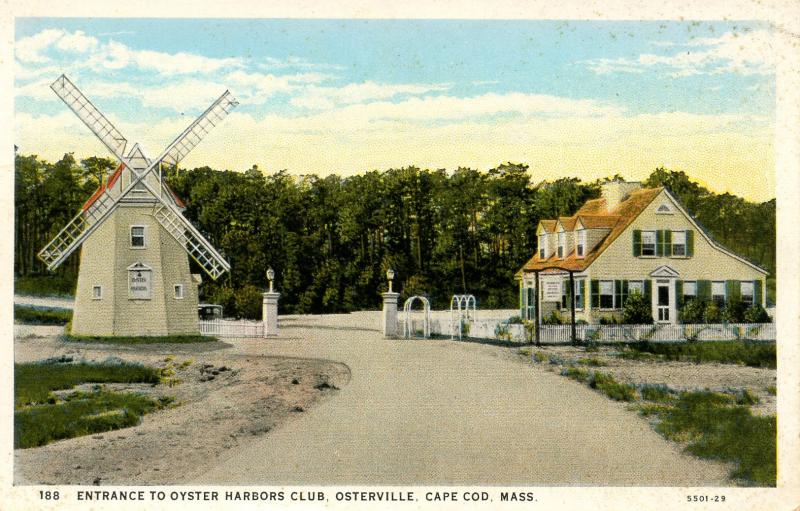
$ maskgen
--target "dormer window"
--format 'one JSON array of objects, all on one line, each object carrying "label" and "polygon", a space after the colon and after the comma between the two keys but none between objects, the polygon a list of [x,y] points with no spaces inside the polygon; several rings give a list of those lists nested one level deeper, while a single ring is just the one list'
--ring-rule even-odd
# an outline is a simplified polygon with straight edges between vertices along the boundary
[{"label": "dormer window", "polygon": [[576,253],[577,257],[584,257],[586,249],[586,229],[582,229],[577,231],[576,249]]},{"label": "dormer window", "polygon": [[566,249],[566,232],[563,231],[558,233],[558,258],[563,259],[565,255]]},{"label": "dormer window", "polygon": [[538,242],[539,258],[543,260],[546,259],[546,250],[547,234],[540,234],[538,238]]}]

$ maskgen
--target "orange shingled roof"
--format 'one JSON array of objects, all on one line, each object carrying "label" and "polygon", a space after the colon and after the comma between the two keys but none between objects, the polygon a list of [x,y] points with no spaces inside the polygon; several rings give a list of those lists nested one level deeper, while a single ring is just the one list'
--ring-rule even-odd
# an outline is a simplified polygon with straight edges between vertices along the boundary
[{"label": "orange shingled roof", "polygon": [[[611,212],[605,212],[605,199],[595,199],[587,201],[572,218],[572,227],[579,217],[586,228],[610,228],[609,234],[584,257],[576,258],[574,250],[563,259],[558,259],[554,254],[544,260],[539,259],[538,253],[527,262],[517,274],[538,270],[543,270],[555,266],[568,270],[581,271],[586,269],[641,213],[662,191],[662,187],[635,190]],[[542,224],[555,221],[549,220],[542,220]]]},{"label": "orange shingled roof", "polygon": [[558,217],[558,221],[563,227],[565,231],[570,231],[574,230],[575,222],[576,224],[577,217],[574,216],[570,217]]},{"label": "orange shingled roof", "polygon": [[544,228],[546,232],[553,232],[555,231],[556,221],[554,220],[540,220],[540,225]]},{"label": "orange shingled roof", "polygon": [[[102,183],[89,199],[82,205],[82,210],[85,211],[107,190],[112,188],[120,176],[125,168],[125,164],[120,164],[115,171],[109,178],[105,184]],[[182,208],[186,207],[184,203],[164,181],[164,187],[170,194],[178,206]]]}]

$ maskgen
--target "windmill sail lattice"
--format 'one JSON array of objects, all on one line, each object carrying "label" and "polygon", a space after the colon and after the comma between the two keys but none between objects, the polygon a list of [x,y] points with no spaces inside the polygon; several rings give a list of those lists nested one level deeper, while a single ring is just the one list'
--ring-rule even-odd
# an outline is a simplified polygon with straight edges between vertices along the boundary
[{"label": "windmill sail lattice", "polygon": [[[145,189],[158,201],[153,215],[170,235],[174,237],[192,258],[214,279],[230,269],[229,264],[182,214],[173,202],[165,198],[162,192],[166,185],[160,181],[158,189],[154,189],[147,181],[146,177],[163,163],[175,165],[191,151],[213,127],[217,125],[238,104],[228,90],[185,130],[154,160],[148,160],[137,145],[128,157],[123,156],[128,141],[113,125],[80,91],[66,76],[62,75],[50,86],[56,93],[123,164],[133,173],[131,181],[117,196],[113,196],[110,190],[104,190],[91,206],[74,217],[38,255],[50,270],[55,269],[85,241],[111,214],[134,188]],[[140,157],[133,158],[135,149]],[[141,161],[148,162],[147,166],[141,165]]]}]

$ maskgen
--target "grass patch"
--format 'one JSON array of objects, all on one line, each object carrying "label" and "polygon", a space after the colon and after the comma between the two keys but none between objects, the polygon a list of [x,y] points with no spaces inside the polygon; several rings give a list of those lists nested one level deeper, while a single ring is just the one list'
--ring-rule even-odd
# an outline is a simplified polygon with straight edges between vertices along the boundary
[{"label": "grass patch", "polygon": [[91,343],[114,344],[155,344],[160,343],[175,344],[196,343],[217,341],[216,337],[197,334],[176,335],[166,336],[87,336],[67,334],[61,337],[63,341],[70,342]]},{"label": "grass patch", "polygon": [[542,352],[536,351],[533,355],[533,360],[538,363],[545,363],[549,361],[549,359],[547,355]]},{"label": "grass patch", "polygon": [[751,406],[760,403],[760,398],[748,389],[746,387],[740,391],[736,393],[736,403],[740,405]]},{"label": "grass patch", "polygon": [[770,395],[775,396],[777,395],[777,387],[773,385],[774,386],[768,386],[766,390]]},{"label": "grass patch", "polygon": [[624,384],[617,382],[611,374],[599,372],[594,372],[589,380],[589,384],[591,388],[601,391],[610,398],[619,401],[632,401],[636,399],[636,390],[634,385],[628,384]]},{"label": "grass patch", "polygon": [[50,296],[73,297],[75,292],[77,277],[76,275],[68,275],[64,276],[56,275],[31,275],[29,276],[15,276],[15,280],[14,285],[16,294],[20,294],[34,296]]},{"label": "grass patch", "polygon": [[583,358],[578,360],[578,364],[596,367],[606,366],[607,364],[601,360],[597,358],[591,357],[593,358]]},{"label": "grass patch", "polygon": [[659,402],[664,402],[672,399],[672,394],[667,386],[662,384],[644,384],[639,386],[639,391],[642,398],[648,401]]},{"label": "grass patch", "polygon": [[754,367],[761,367],[776,368],[776,347],[774,342],[734,341],[723,341],[667,343],[657,343],[646,341],[633,343],[620,355],[624,358],[635,358],[649,354],[659,356],[667,360],[684,361],[689,361],[697,363],[706,363],[713,362],[744,365]]},{"label": "grass patch", "polygon": [[153,399],[133,393],[117,393],[99,389],[92,392],[75,392],[59,399],[52,391],[70,389],[77,385],[85,383],[158,383],[160,379],[158,369],[112,360],[100,363],[73,362],[70,358],[63,357],[34,363],[15,364],[15,391],[14,444],[16,449],[40,446],[56,440],[122,428],[138,424],[143,414],[170,405],[172,398]]},{"label": "grass patch", "polygon": [[65,325],[71,321],[72,317],[72,311],[64,309],[48,308],[25,305],[18,305],[14,304],[14,320],[20,323],[38,325]]},{"label": "grass patch", "polygon": [[735,463],[736,467],[731,473],[731,477],[752,485],[765,486],[776,486],[776,416],[761,417],[753,415],[747,406],[737,405],[733,396],[707,391],[681,393],[673,405],[653,412],[661,419],[655,428],[667,438],[688,443],[687,450],[698,457]]},{"label": "grass patch", "polygon": [[561,370],[561,375],[563,375],[581,382],[584,382],[588,380],[590,376],[587,370],[585,369],[574,367],[569,367]]}]

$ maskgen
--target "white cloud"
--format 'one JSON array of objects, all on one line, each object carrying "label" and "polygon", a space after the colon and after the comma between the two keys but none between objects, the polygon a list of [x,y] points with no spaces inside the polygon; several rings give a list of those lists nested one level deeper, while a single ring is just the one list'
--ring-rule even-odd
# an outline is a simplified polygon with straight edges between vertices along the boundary
[{"label": "white cloud", "polygon": [[[620,173],[631,179],[643,179],[657,166],[669,161],[676,170],[684,170],[720,191],[727,191],[762,201],[774,196],[773,134],[770,120],[738,114],[704,115],[678,112],[630,115],[620,109],[561,98],[534,97],[528,99],[510,94],[508,98],[407,100],[403,115],[386,104],[353,105],[333,111],[297,117],[271,115],[261,118],[235,111],[206,137],[182,164],[187,167],[206,165],[222,169],[246,170],[254,163],[267,170],[288,169],[296,174],[336,172],[346,174],[413,164],[431,168],[455,168],[461,165],[487,169],[508,160],[528,163],[539,179],[578,175],[587,180]],[[72,150],[78,158],[94,154],[106,155],[106,151],[69,111],[53,116],[16,115],[17,142],[23,153],[36,153],[53,160]],[[112,121],[125,133],[155,154],[184,129],[189,119],[176,117],[156,122],[123,123],[112,116]],[[413,113],[428,108],[462,108],[459,114],[452,113],[447,122],[428,122],[439,116]],[[513,103],[529,114],[486,119],[470,113],[505,112]],[[559,115],[538,115],[542,110]]]},{"label": "white cloud", "polygon": [[[650,69],[663,69],[672,77],[682,77],[700,74],[736,73],[745,75],[758,74],[771,74],[774,70],[775,61],[774,40],[770,32],[763,30],[753,31],[728,32],[719,37],[695,39],[684,45],[680,51],[668,55],[642,54],[635,58],[625,58],[609,59],[603,58],[584,61],[588,68],[598,74],[605,74],[617,72],[630,73],[640,73]],[[661,44],[666,47],[679,46],[674,44]]]},{"label": "white cloud", "polygon": [[44,63],[50,59],[41,53],[50,47],[66,34],[63,30],[51,29],[46,29],[32,36],[29,36],[18,40],[15,45],[15,51],[16,57],[20,62],[27,63]]},{"label": "white cloud", "polygon": [[389,99],[399,95],[419,95],[431,92],[448,90],[451,86],[443,84],[380,84],[370,81],[359,83],[351,83],[341,87],[321,87],[313,86],[306,88],[304,94],[294,97],[291,101],[292,105],[310,109],[329,109],[339,105],[362,103],[373,100]]},{"label": "white cloud", "polygon": [[97,47],[99,43],[95,37],[87,36],[83,31],[77,31],[73,33],[66,33],[57,41],[55,45],[59,50],[67,52],[85,53]]}]

